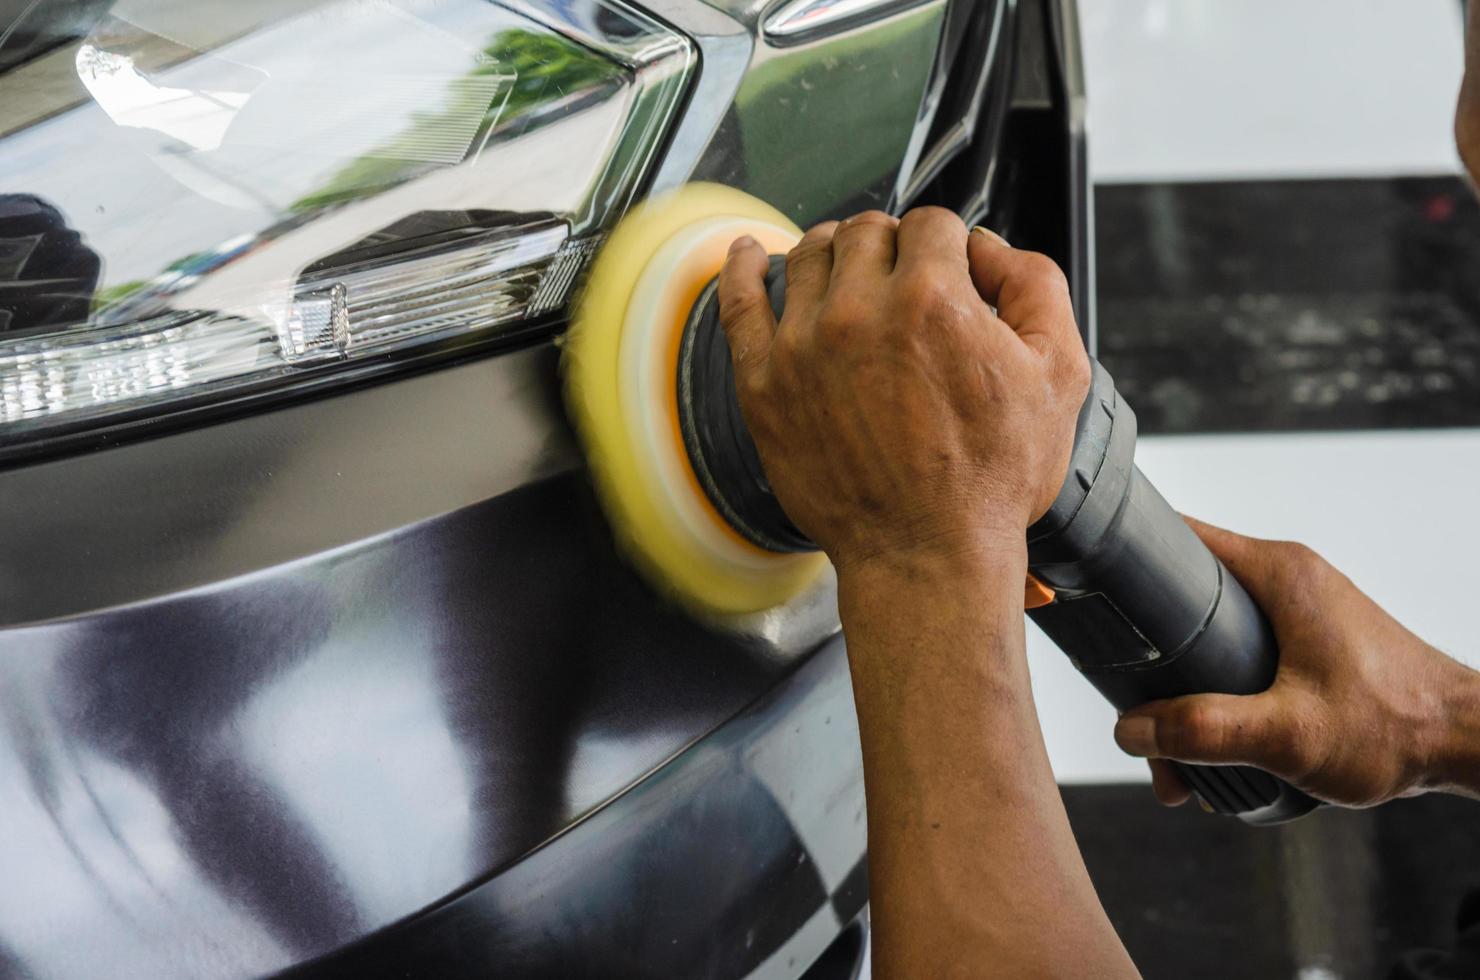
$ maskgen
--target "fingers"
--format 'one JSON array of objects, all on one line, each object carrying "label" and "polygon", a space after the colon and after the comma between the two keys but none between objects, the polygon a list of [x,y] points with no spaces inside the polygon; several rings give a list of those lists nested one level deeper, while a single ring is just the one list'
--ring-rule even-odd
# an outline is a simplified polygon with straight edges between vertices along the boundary
[{"label": "fingers", "polygon": [[899,224],[898,219],[879,211],[868,211],[850,218],[839,224],[834,232],[832,242],[832,269],[831,286],[844,290],[860,289],[889,275],[894,268],[896,252],[896,230]]},{"label": "fingers", "polygon": [[1177,807],[1186,802],[1191,796],[1190,790],[1171,762],[1159,759],[1150,759],[1147,764],[1151,774],[1154,795],[1161,804],[1168,807]]},{"label": "fingers", "polygon": [[833,263],[833,236],[838,223],[830,221],[815,226],[808,230],[788,254],[786,261],[787,277],[784,321],[810,325],[821,307],[829,285]]},{"label": "fingers", "polygon": [[901,275],[918,274],[933,278],[957,272],[965,272],[967,268],[966,256],[967,230],[958,216],[949,210],[937,207],[921,207],[907,212],[899,221],[897,232],[895,270]]},{"label": "fingers", "polygon": [[776,324],[764,281],[769,265],[769,258],[764,248],[751,237],[745,236],[733,242],[719,276],[718,292],[720,321],[729,343],[737,376],[742,378],[758,369],[767,360]]},{"label": "fingers", "polygon": [[985,229],[977,229],[969,236],[966,247],[972,280],[983,299],[997,309],[998,314],[1025,343],[1043,353],[1065,354],[1077,361],[1083,358],[1083,344],[1078,332],[1066,278],[1054,261],[1041,254],[1011,248],[1004,240]]},{"label": "fingers", "polygon": [[1133,756],[1210,764],[1251,764],[1284,776],[1295,760],[1285,757],[1294,734],[1278,697],[1268,692],[1250,696],[1213,694],[1184,697],[1150,703],[1124,713],[1115,726],[1115,740],[1122,750]]}]

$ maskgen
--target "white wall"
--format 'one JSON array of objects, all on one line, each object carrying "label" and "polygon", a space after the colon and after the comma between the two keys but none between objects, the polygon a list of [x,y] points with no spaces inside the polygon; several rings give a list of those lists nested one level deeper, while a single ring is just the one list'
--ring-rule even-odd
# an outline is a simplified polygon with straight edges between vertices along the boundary
[{"label": "white wall", "polygon": [[1080,0],[1090,104],[1091,166],[1098,180],[1111,182],[1446,173],[1459,169],[1451,134],[1454,99],[1463,70],[1458,0]]}]

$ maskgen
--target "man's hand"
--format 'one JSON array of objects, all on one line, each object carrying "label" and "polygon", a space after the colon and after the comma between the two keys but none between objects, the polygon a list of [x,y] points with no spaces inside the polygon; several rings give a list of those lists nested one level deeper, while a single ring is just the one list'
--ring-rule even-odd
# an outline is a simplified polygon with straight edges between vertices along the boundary
[{"label": "man's hand", "polygon": [[970,234],[954,213],[922,207],[897,220],[878,211],[814,227],[787,257],[786,307],[778,325],[763,287],[768,255],[749,237],[735,242],[719,279],[721,318],[733,351],[740,404],[773,488],[788,516],[827,552],[842,574],[874,558],[906,562],[943,553],[989,552],[1007,538],[1021,546],[1024,529],[1049,507],[1065,476],[1076,416],[1090,378],[1063,275],[1046,256],[1012,249],[990,233]]},{"label": "man's hand", "polygon": [[[1409,632],[1321,557],[1300,544],[1252,539],[1189,519],[1190,524],[1264,610],[1274,629],[1281,656],[1276,682],[1267,692],[1253,696],[1199,695],[1152,703],[1126,713],[1116,725],[1115,738],[1125,752],[1142,757],[1217,764],[1248,763],[1278,775],[1315,797],[1346,806],[1369,806],[1436,788],[1480,793],[1480,677]],[[1171,766],[1153,760],[1154,789],[1163,803],[1178,806],[1189,794]]]},{"label": "man's hand", "polygon": [[786,307],[777,325],[763,286],[768,257],[754,241],[737,241],[720,276],[721,319],[730,340],[740,402],[770,482],[789,517],[827,552],[838,570],[838,601],[852,676],[866,786],[873,969],[875,977],[1058,976],[1134,977],[1136,972],[1100,906],[1072,836],[1036,721],[1024,649],[1023,584],[1027,571],[1026,526],[1048,508],[1062,483],[1089,373],[1064,278],[1048,258],[1012,249],[989,233],[972,234],[948,211],[922,208],[897,220],[876,212],[812,229],[789,255]]}]

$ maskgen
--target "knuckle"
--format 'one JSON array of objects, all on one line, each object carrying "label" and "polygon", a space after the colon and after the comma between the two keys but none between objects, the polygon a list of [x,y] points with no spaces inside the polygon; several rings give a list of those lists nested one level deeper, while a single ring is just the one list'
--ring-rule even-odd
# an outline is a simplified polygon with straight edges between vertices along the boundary
[{"label": "knuckle", "polygon": [[790,329],[785,324],[778,330],[772,345],[773,359],[787,367],[794,367],[799,357],[803,356],[803,345],[801,331],[797,330],[793,324]]},{"label": "knuckle", "polygon": [[737,378],[737,388],[742,400],[752,405],[764,405],[769,401],[765,398],[768,388],[768,381],[765,375],[759,371],[749,371]]},{"label": "knuckle", "polygon": [[1222,728],[1218,721],[1217,715],[1201,703],[1195,702],[1179,707],[1169,720],[1164,747],[1174,756],[1190,755],[1199,756],[1217,753],[1222,747]]},{"label": "knuckle", "polygon": [[1285,777],[1296,780],[1304,779],[1320,769],[1328,755],[1324,746],[1325,742],[1312,724],[1301,724],[1291,727],[1279,738],[1269,761]]},{"label": "knuckle", "polygon": [[964,234],[965,226],[961,219],[954,211],[938,206],[925,206],[911,209],[900,220],[901,227],[907,225],[913,230],[916,226],[922,229],[932,228],[956,230]]},{"label": "knuckle", "polygon": [[1066,393],[1077,403],[1082,402],[1089,390],[1092,379],[1092,372],[1088,357],[1083,355],[1082,351],[1075,350],[1061,358],[1063,383]]},{"label": "knuckle", "polygon": [[834,241],[838,247],[851,247],[862,243],[875,242],[892,237],[897,221],[882,211],[868,211],[855,216],[840,224],[834,237]]},{"label": "knuckle", "polygon": [[721,325],[727,332],[757,316],[761,310],[762,298],[752,291],[733,292],[721,298],[720,307],[720,317]]},{"label": "knuckle", "polygon": [[1035,287],[1041,289],[1067,293],[1068,289],[1067,279],[1061,267],[1051,258],[1040,252],[1023,253],[1022,262],[1023,279]]},{"label": "knuckle", "polygon": [[830,242],[840,223],[836,221],[824,221],[813,226],[806,231],[799,244],[813,244]]},{"label": "knuckle", "polygon": [[1288,572],[1308,581],[1313,577],[1322,574],[1327,566],[1325,560],[1313,549],[1301,542],[1289,541],[1274,542],[1274,547],[1278,555],[1280,565]]},{"label": "knuckle", "polygon": [[810,240],[804,238],[786,254],[786,265],[789,278],[800,274],[805,274],[807,270],[817,265],[819,261],[829,257],[831,250],[831,240],[816,239]]},{"label": "knuckle", "polygon": [[861,212],[847,219],[845,223],[839,228],[839,232],[870,226],[893,228],[897,223],[897,219],[883,211],[875,209]]},{"label": "knuckle", "polygon": [[816,328],[820,338],[831,343],[841,341],[868,317],[869,312],[866,306],[854,297],[841,297],[834,299],[830,299],[818,316],[816,323]]},{"label": "knuckle", "polygon": [[1288,779],[1301,780],[1308,776],[1317,767],[1318,757],[1311,741],[1303,736],[1296,736],[1286,741],[1272,762]]},{"label": "knuckle", "polygon": [[910,273],[900,280],[897,298],[904,308],[914,316],[927,319],[935,319],[954,306],[954,301],[939,277],[927,272]]}]

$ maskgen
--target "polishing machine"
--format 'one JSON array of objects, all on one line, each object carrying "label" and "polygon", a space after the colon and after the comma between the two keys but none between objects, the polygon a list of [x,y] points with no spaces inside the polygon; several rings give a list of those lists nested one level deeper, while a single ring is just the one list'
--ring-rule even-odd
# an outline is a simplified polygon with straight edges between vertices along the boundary
[{"label": "polishing machine", "polygon": [[[742,192],[716,185],[695,184],[637,207],[618,225],[594,265],[564,349],[567,397],[599,493],[624,548],[650,579],[691,609],[710,614],[751,613],[784,604],[813,585],[827,561],[784,512],[771,490],[738,406],[729,349],[719,323],[716,278],[732,240],[749,234],[774,255],[766,285],[778,319],[784,302],[785,270],[781,256],[799,240],[800,231],[779,212]],[[1096,688],[1121,712],[1152,700],[1202,693],[1254,694],[1271,686],[1279,658],[1271,628],[1251,597],[1133,464],[1137,419],[1098,362],[1079,416],[1067,478],[1051,507],[1027,532],[1030,575],[1025,602],[1028,614]],[[1210,808],[1255,824],[1280,823],[1308,812],[1319,803],[1280,779],[1251,767],[1179,765],[1180,774]]]}]

